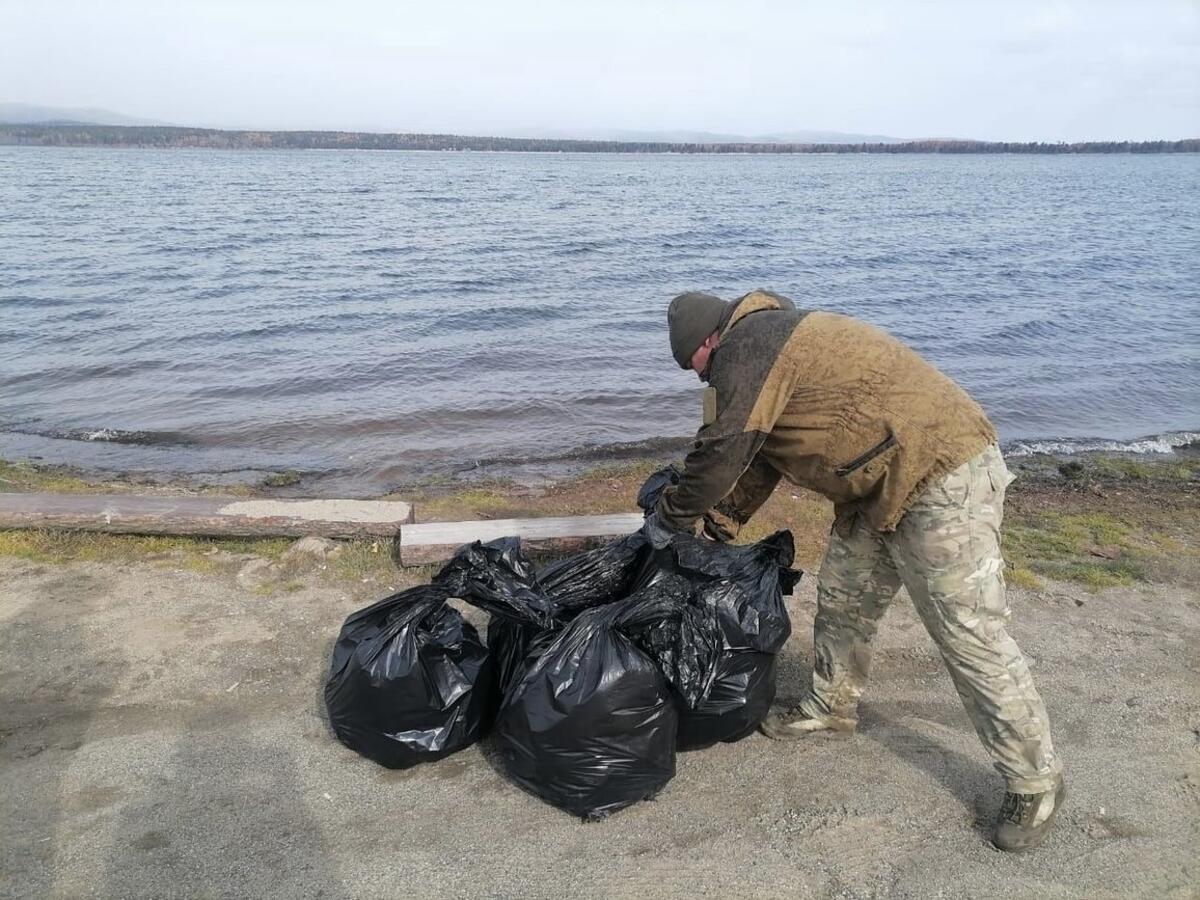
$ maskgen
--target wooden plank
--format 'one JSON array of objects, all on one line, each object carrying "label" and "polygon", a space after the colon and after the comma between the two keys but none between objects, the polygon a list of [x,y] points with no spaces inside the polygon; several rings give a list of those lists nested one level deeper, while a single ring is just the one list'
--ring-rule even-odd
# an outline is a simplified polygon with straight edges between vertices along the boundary
[{"label": "wooden plank", "polygon": [[484,542],[507,536],[519,536],[525,548],[535,552],[573,552],[607,539],[628,534],[641,528],[643,521],[642,513],[622,513],[609,515],[523,519],[505,519],[459,522],[442,522],[407,524],[401,529],[399,544],[399,561],[402,566],[407,566],[446,561],[463,545],[477,540]]},{"label": "wooden plank", "polygon": [[413,521],[413,505],[398,501],[244,499],[229,497],[107,495],[28,493],[0,493],[0,528],[46,528],[131,533],[219,536],[297,536],[314,535],[334,538],[395,537],[401,525]]}]

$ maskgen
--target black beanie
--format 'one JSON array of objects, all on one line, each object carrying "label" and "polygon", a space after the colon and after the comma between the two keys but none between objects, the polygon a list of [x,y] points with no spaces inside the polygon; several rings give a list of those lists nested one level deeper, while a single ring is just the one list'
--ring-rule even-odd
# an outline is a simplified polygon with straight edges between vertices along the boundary
[{"label": "black beanie", "polygon": [[688,292],[675,297],[669,304],[667,317],[671,350],[676,362],[684,369],[690,368],[691,357],[709,336],[716,331],[729,304],[715,296],[698,292]]}]

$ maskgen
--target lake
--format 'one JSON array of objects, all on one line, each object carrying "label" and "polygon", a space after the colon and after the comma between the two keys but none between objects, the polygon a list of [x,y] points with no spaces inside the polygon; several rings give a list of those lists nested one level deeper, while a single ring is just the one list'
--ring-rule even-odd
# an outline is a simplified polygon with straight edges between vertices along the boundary
[{"label": "lake", "polygon": [[698,426],[700,384],[669,357],[665,321],[666,302],[683,290],[705,290],[729,298],[766,286],[807,307],[844,312],[871,321],[906,341],[967,388],[995,421],[1010,452],[1093,447],[1167,449],[1200,429],[1200,155],[687,155],[155,150],[0,148],[0,456],[151,473],[230,473],[290,469],[322,475],[327,490],[368,494],[419,479],[468,471],[523,471],[675,446]]}]

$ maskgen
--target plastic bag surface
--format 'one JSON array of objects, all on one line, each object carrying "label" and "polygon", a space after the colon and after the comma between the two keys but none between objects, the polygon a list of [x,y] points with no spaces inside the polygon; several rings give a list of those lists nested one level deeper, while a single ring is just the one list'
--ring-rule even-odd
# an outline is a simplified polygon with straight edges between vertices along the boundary
[{"label": "plastic bag surface", "polygon": [[388,597],[347,617],[336,641],[324,695],[330,722],[341,743],[388,768],[402,768],[441,758],[469,745],[481,736],[493,698],[494,671],[489,656],[474,627],[464,621],[460,613],[445,604],[449,594],[439,586],[421,586]]},{"label": "plastic bag surface", "polygon": [[557,562],[537,572],[537,579],[552,605],[556,618],[567,622],[582,610],[614,601],[629,595],[635,575],[650,552],[648,543],[639,531],[627,536]]},{"label": "plastic bag surface", "polygon": [[706,697],[693,708],[681,709],[677,748],[685,751],[705,748],[719,742],[735,742],[753,733],[769,711],[776,692],[777,655],[752,651],[727,651],[718,658],[715,675]]},{"label": "plastic bag surface", "polygon": [[679,574],[693,585],[689,603],[708,613],[715,620],[721,647],[715,666],[715,673],[699,703],[685,697],[680,712],[679,749],[691,750],[740,739],[753,732],[769,710],[776,691],[776,655],[791,633],[790,619],[783,601],[801,575],[789,567],[795,555],[791,533],[783,530],[755,544],[742,546],[720,544],[687,535],[675,536],[669,548],[658,552],[638,576],[639,585],[648,585]]},{"label": "plastic bag surface", "polygon": [[678,617],[690,586],[681,578],[664,579],[624,600],[586,610],[565,627],[537,657],[505,696],[496,721],[495,737],[506,772],[517,783],[553,805],[586,819],[601,818],[657,793],[675,775],[675,747],[678,718],[675,700],[660,668],[628,635],[662,620]]},{"label": "plastic bag surface", "polygon": [[519,538],[509,537],[485,543],[477,541],[462,547],[435,577],[434,584],[494,615],[499,615],[543,629],[552,627],[555,623],[554,609],[540,583],[533,565],[522,552]]},{"label": "plastic bag surface", "polygon": [[502,698],[525,671],[525,661],[533,640],[540,632],[535,626],[499,615],[493,615],[489,621],[487,631],[487,645],[496,670],[495,686],[496,690],[495,706],[498,710]]}]

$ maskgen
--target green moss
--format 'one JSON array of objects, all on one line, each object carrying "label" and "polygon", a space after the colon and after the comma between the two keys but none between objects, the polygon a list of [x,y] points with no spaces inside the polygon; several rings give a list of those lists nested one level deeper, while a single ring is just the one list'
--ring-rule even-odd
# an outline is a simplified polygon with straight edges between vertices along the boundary
[{"label": "green moss", "polygon": [[1161,459],[1127,456],[1099,456],[1089,462],[1096,476],[1125,480],[1146,481],[1190,481],[1200,475],[1200,458],[1192,457],[1175,457],[1171,456]]},{"label": "green moss", "polygon": [[274,472],[267,475],[263,480],[263,485],[267,487],[282,487],[291,486],[297,484],[301,481],[301,476],[297,471],[290,470],[279,472]]}]

